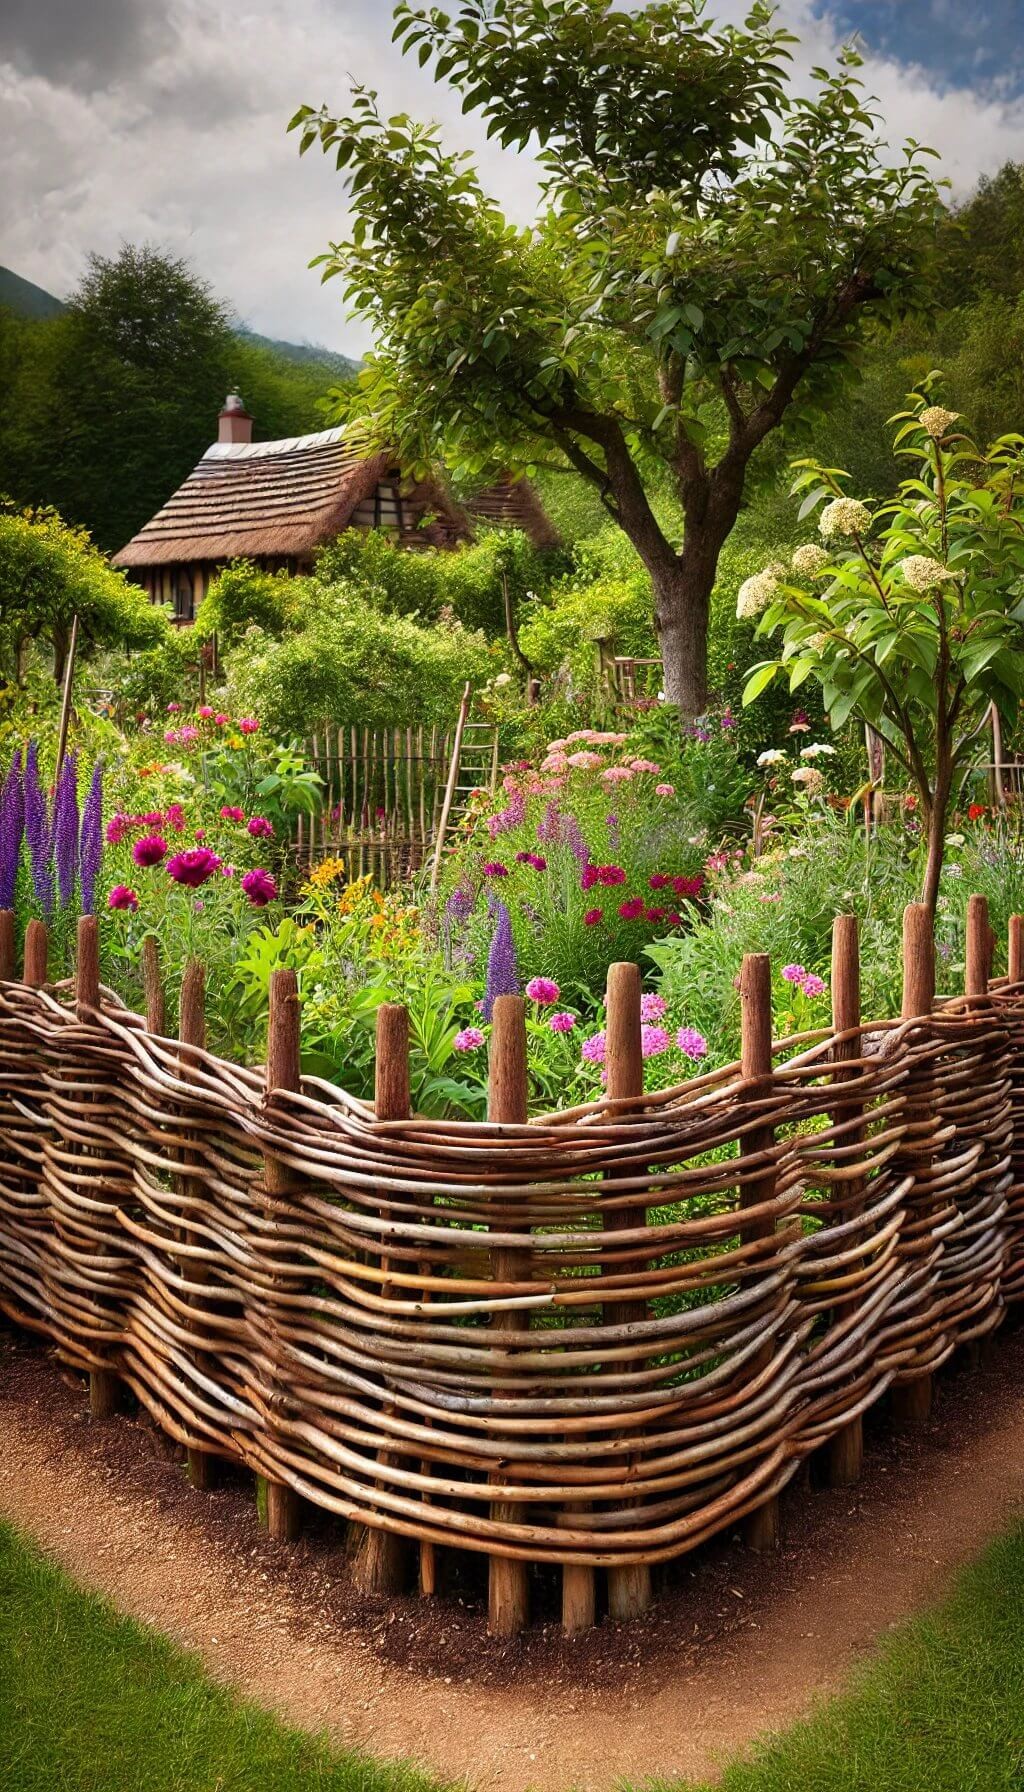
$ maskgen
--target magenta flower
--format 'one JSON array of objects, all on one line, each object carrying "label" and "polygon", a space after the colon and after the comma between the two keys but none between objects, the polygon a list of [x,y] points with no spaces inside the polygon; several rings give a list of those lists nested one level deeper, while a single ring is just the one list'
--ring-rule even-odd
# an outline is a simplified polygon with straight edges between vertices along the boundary
[{"label": "magenta flower", "polygon": [[223,727],[229,723],[230,717],[225,713],[221,712],[214,715],[213,719],[216,726]]},{"label": "magenta flower", "polygon": [[167,808],[165,819],[167,825],[177,832],[183,832],[186,824],[184,811],[180,804],[172,803]]},{"label": "magenta flower", "polygon": [[596,906],[585,911],[583,918],[585,926],[594,926],[599,924],[603,919],[603,909]]},{"label": "magenta flower", "polygon": [[557,983],[548,978],[538,976],[533,978],[526,984],[525,993],[529,998],[539,1005],[551,1005],[557,1001],[561,992]]},{"label": "magenta flower", "polygon": [[454,1049],[462,1052],[474,1050],[484,1044],[485,1036],[480,1028],[472,1026],[463,1029],[456,1034],[453,1043]]},{"label": "magenta flower", "polygon": [[638,897],[628,899],[620,904],[618,908],[618,915],[625,920],[634,920],[640,918],[643,914],[645,905],[643,899]]},{"label": "magenta flower", "polygon": [[205,847],[186,850],[167,861],[166,868],[168,874],[176,883],[191,888],[199,888],[219,868],[221,861],[217,855]]},{"label": "magenta flower", "polygon": [[821,977],[813,973],[807,973],[803,978],[800,986],[804,995],[810,998],[820,997],[825,991],[825,983]]},{"label": "magenta flower", "polygon": [[664,907],[657,906],[644,908],[644,919],[652,923],[658,923],[665,919],[667,911]]},{"label": "magenta flower", "polygon": [[509,872],[507,866],[500,861],[492,861],[484,864],[482,868],[483,876],[491,878],[504,878],[508,876]]},{"label": "magenta flower", "polygon": [[653,993],[646,993],[641,996],[640,1010],[642,1022],[654,1022],[663,1019],[667,1011],[667,1000],[659,994]]},{"label": "magenta flower", "polygon": [[606,865],[597,868],[597,881],[604,886],[622,885],[626,880],[626,873],[623,868],[615,865]]},{"label": "magenta flower", "polygon": [[538,871],[544,871],[547,866],[547,861],[543,856],[530,851],[520,851],[515,856],[517,863],[527,864]]},{"label": "magenta flower", "polygon": [[131,823],[129,817],[118,811],[111,818],[104,831],[104,837],[107,844],[112,846],[120,844],[130,830]]},{"label": "magenta flower", "polygon": [[132,818],[133,825],[145,826],[154,829],[160,827],[164,821],[164,814],[160,811],[150,811],[143,815]]},{"label": "magenta flower", "polygon": [[135,911],[138,907],[138,898],[135,892],[128,886],[120,884],[113,887],[108,894],[108,906],[111,910],[128,911]]},{"label": "magenta flower", "polygon": [[599,882],[598,868],[588,862],[582,869],[580,884],[582,891],[587,892]]},{"label": "magenta flower", "polygon": [[219,810],[220,818],[234,822],[241,823],[245,821],[245,814],[242,808],[235,806],[224,806]]},{"label": "magenta flower", "polygon": [[259,731],[260,723],[258,719],[254,717],[245,717],[239,719],[238,724],[239,731],[244,735],[253,735]]},{"label": "magenta flower", "polygon": [[166,856],[168,848],[166,840],[158,834],[151,834],[139,839],[133,847],[132,855],[135,863],[143,869],[160,864]]},{"label": "magenta flower", "polygon": [[669,1049],[671,1042],[671,1038],[667,1029],[661,1026],[648,1024],[641,1024],[641,1044],[642,1054],[644,1058],[659,1056]]},{"label": "magenta flower", "polygon": [[551,1030],[558,1033],[567,1033],[573,1030],[576,1024],[576,1017],[568,1011],[558,1011],[550,1016],[548,1023]]},{"label": "magenta flower", "polygon": [[676,876],[671,880],[674,893],[681,897],[695,897],[703,888],[706,880],[703,874],[697,874],[693,876]]},{"label": "magenta flower", "polygon": [[595,1064],[603,1064],[606,1056],[606,1032],[601,1030],[583,1040],[581,1044],[581,1055],[587,1062]]},{"label": "magenta flower", "polygon": [[655,891],[668,887],[672,880],[668,874],[655,873],[648,878],[649,887]]},{"label": "magenta flower", "polygon": [[177,744],[180,738],[178,731],[171,729],[165,731],[163,737],[166,744]]},{"label": "magenta flower", "polygon": [[699,1031],[691,1027],[684,1026],[679,1029],[676,1035],[676,1046],[681,1053],[692,1060],[698,1060],[706,1056],[708,1048],[706,1039]]},{"label": "magenta flower", "polygon": [[254,838],[272,837],[274,833],[273,825],[265,816],[253,815],[247,825],[247,832]]},{"label": "magenta flower", "polygon": [[180,713],[181,709],[181,704],[172,700],[166,706],[167,713],[171,714]]},{"label": "magenta flower", "polygon": [[208,720],[214,717],[214,711],[212,707],[207,705],[203,705],[198,708],[197,713],[200,718],[204,720]]},{"label": "magenta flower", "polygon": [[807,973],[804,966],[797,964],[790,964],[782,968],[781,976],[785,981],[796,984],[801,984]]},{"label": "magenta flower", "polygon": [[255,868],[244,875],[241,881],[241,886],[252,906],[263,907],[276,898],[278,892],[276,883],[272,876],[263,868]]}]

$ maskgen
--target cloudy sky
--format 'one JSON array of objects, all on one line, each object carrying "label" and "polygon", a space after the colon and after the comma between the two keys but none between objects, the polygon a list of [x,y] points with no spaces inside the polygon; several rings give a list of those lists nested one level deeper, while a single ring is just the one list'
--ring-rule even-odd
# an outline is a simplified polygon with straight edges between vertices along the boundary
[{"label": "cloudy sky", "polygon": [[[299,103],[343,105],[349,76],[376,85],[387,108],[441,118],[452,146],[477,146],[488,184],[515,216],[528,216],[534,192],[530,161],[487,147],[447,94],[392,48],[387,0],[0,0],[0,140],[4,145],[4,177],[0,185],[0,263],[62,296],[74,286],[89,250],[114,254],[122,241],[150,241],[187,257],[250,326],[273,335],[360,352],[366,342],[344,317],[334,286],[322,288],[306,263],[326,242],[344,233],[344,189],[327,161],[311,152],[301,163],[284,127]],[[942,151],[944,171],[962,192],[1009,157],[1024,160],[1024,0],[781,0],[779,14],[803,39],[798,68],[825,57],[853,32],[859,32],[869,87],[877,95],[892,139],[913,135]],[[742,0],[712,0],[711,13],[736,19],[746,10]]]}]

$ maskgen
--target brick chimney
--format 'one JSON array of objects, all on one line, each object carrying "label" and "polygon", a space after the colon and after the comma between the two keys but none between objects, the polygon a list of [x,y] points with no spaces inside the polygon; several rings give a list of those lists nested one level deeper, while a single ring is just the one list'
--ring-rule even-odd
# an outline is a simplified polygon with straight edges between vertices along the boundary
[{"label": "brick chimney", "polygon": [[222,444],[248,444],[252,442],[253,418],[245,409],[241,397],[233,393],[227,396],[223,407],[219,414],[218,442]]}]

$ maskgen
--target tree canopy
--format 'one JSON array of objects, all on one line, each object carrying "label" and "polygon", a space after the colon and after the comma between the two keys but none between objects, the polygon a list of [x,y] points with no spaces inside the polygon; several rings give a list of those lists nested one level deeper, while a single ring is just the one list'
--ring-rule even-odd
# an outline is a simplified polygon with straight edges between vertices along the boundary
[{"label": "tree canopy", "polygon": [[[708,603],[720,551],[739,513],[750,457],[787,416],[833,400],[847,379],[868,317],[885,321],[928,308],[939,198],[920,147],[909,142],[895,158],[878,145],[875,117],[862,98],[851,50],[834,70],[816,69],[814,94],[794,95],[787,76],[792,36],[775,26],[769,5],[754,3],[742,25],[716,25],[700,0],[662,0],[633,12],[596,0],[460,0],[452,15],[399,0],[394,36],[486,119],[488,133],[513,150],[538,140],[544,199],[536,222],[525,230],[509,222],[483,189],[468,156],[446,152],[435,127],[381,114],[374,91],[357,86],[347,114],[302,107],[293,122],[305,151],[317,141],[347,174],[354,220],[349,238],[320,257],[324,277],[341,276],[348,304],[371,325],[377,343],[355,391],[338,400],[338,415],[359,415],[380,440],[421,465],[439,456],[460,472],[535,466],[560,456],[596,487],[606,509],[632,540],[651,575],[668,693],[688,713],[704,705]],[[686,518],[682,544],[665,536],[648,499],[647,481],[658,472],[671,478]]]}]

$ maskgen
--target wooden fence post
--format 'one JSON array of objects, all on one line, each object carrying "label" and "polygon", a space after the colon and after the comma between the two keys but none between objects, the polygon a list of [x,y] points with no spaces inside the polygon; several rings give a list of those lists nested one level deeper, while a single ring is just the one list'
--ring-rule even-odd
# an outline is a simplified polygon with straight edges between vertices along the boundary
[{"label": "wooden fence post", "polygon": [[[903,1019],[923,1018],[931,1014],[934,1001],[935,983],[935,952],[933,920],[927,905],[916,901],[905,906],[903,921],[903,993],[901,1013]],[[911,1381],[893,1384],[890,1400],[893,1416],[900,1422],[913,1424],[925,1421],[931,1412],[933,1384],[932,1374],[925,1374]]]},{"label": "wooden fence post", "polygon": [[[378,1008],[376,1022],[375,1092],[374,1110],[376,1119],[391,1121],[407,1119],[411,1114],[408,1013],[403,1005],[385,1002]],[[410,1560],[410,1542],[406,1537],[377,1527],[367,1527],[356,1564],[355,1579],[364,1592],[379,1595],[402,1592],[407,1584]],[[383,1466],[396,1466],[401,1458],[397,1451],[383,1450],[377,1455]],[[382,1250],[382,1268],[387,1268],[386,1254]],[[384,1410],[394,1412],[393,1404]],[[385,1282],[381,1292],[389,1291]]]},{"label": "wooden fence post", "polygon": [[[641,1022],[641,976],[639,967],[631,962],[616,962],[608,968],[606,1007],[606,1091],[609,1099],[618,1100],[641,1096],[644,1088]],[[635,1563],[608,1569],[609,1614],[616,1619],[627,1619],[641,1614],[651,1604],[651,1570],[647,1563]],[[608,1324],[620,1326],[641,1322],[647,1315],[646,1301],[606,1301],[604,1311]],[[635,1230],[646,1226],[646,1202],[607,1212],[604,1217],[605,1230]]]},{"label": "wooden fence post", "polygon": [[31,919],[27,926],[24,944],[23,982],[30,987],[41,988],[46,984],[48,977],[48,954],[49,938],[46,924],[36,919]]},{"label": "wooden fence post", "polygon": [[[848,914],[836,916],[833,926],[832,951],[832,1012],[834,1033],[840,1034],[859,1027],[861,1019],[858,917]],[[829,1484],[835,1486],[850,1485],[860,1478],[863,1460],[863,1417],[857,1414],[829,1441],[827,1458]],[[832,1049],[832,1060],[838,1066],[833,1081],[839,1085],[857,1072],[844,1071],[840,1066],[861,1055],[862,1045],[859,1036],[846,1040],[837,1040]],[[844,1184],[843,1218],[854,1217],[862,1204],[865,1180],[859,1177]],[[858,1108],[838,1103],[833,1112],[833,1124],[855,1120]],[[844,1144],[852,1145],[863,1141],[865,1130],[862,1124],[844,1134]]]},{"label": "wooden fence post", "polygon": [[1024,915],[1014,914],[1009,917],[1008,938],[1008,983],[1015,984],[1024,981]]},{"label": "wooden fence post", "polygon": [[[528,1114],[528,1082],[524,999],[514,995],[500,995],[494,1000],[489,1060],[488,1120],[493,1123],[524,1124]],[[527,1623],[529,1597],[527,1564],[521,1560],[493,1555],[489,1556],[489,1601],[488,1630],[496,1637],[507,1639],[517,1634]],[[530,1264],[529,1249],[498,1248],[491,1252],[492,1279],[496,1285],[526,1280]],[[511,1310],[494,1316],[495,1333],[518,1333],[530,1328],[529,1311]],[[494,1521],[514,1522],[521,1514],[513,1502],[494,1501],[490,1510]],[[505,1471],[498,1467],[492,1478],[501,1480]],[[500,1163],[501,1145],[495,1146],[495,1158]],[[502,1230],[509,1230],[508,1221],[502,1221]]]},{"label": "wooden fence post", "polygon": [[[267,1096],[274,1090],[298,1092],[301,1080],[300,1055],[300,1022],[296,973],[291,968],[282,968],[271,973],[269,989],[269,1014],[266,1077]],[[271,1537],[279,1541],[295,1541],[301,1530],[301,1507],[299,1495],[285,1484],[266,1479],[261,1489],[266,1527]],[[293,1175],[280,1160],[268,1153],[265,1157],[264,1182],[267,1195],[273,1198],[285,1197],[293,1186]]]},{"label": "wooden fence post", "polygon": [[13,911],[6,909],[0,911],[0,982],[14,980],[16,966],[15,949],[15,919]]},{"label": "wooden fence post", "polygon": [[[87,1020],[90,1012],[98,1009],[100,1002],[100,976],[98,924],[95,915],[81,916],[78,920],[75,986],[76,1011],[79,1019]],[[103,1420],[113,1415],[120,1407],[123,1390],[121,1380],[113,1371],[102,1369],[89,1372],[89,1403],[91,1417]]]},{"label": "wooden fence post", "polygon": [[[745,954],[740,973],[741,1025],[741,1076],[754,1084],[749,1096],[756,1101],[766,1091],[773,1070],[771,963],[769,954]],[[755,1551],[766,1551],[778,1546],[780,1530],[779,1500],[776,1494],[748,1515],[743,1529],[748,1546]],[[740,1190],[740,1209],[756,1205],[773,1198],[776,1178],[773,1166],[757,1175]],[[769,1125],[759,1125],[741,1140],[741,1154],[753,1154],[770,1150],[774,1144],[774,1129]],[[774,1233],[773,1220],[763,1220],[740,1227],[740,1238],[745,1243]],[[770,1363],[773,1347],[770,1342],[750,1362],[754,1374]]]},{"label": "wooden fence post", "polygon": [[965,995],[970,998],[987,996],[991,970],[992,940],[987,899],[983,895],[975,894],[969,897],[966,920],[965,963]]},{"label": "wooden fence post", "polygon": [[[205,992],[205,968],[200,961],[191,958],[186,966],[181,987],[179,1009],[179,1041],[182,1045],[206,1049]],[[200,1491],[208,1491],[214,1483],[214,1459],[206,1452],[189,1447],[187,1451],[187,1473],[193,1487]],[[162,985],[160,980],[155,941],[146,940],[153,948],[152,959],[143,961],[146,980],[147,1013],[159,1014],[162,1027],[164,1023]],[[194,1178],[184,1174],[179,1180],[179,1194],[187,1204],[198,1192]],[[200,1265],[193,1266],[185,1259],[189,1280],[198,1281],[205,1279]],[[186,1165],[196,1162],[196,1154],[184,1149],[182,1156]],[[188,1081],[190,1060],[186,1055],[182,1063],[182,1075]],[[182,1235],[187,1240],[190,1232],[186,1222]]]},{"label": "wooden fence post", "polygon": [[141,955],[145,998],[146,1021],[147,1031],[159,1037],[165,1035],[166,1021],[166,1003],[157,942],[154,936],[148,934],[143,942]]}]

